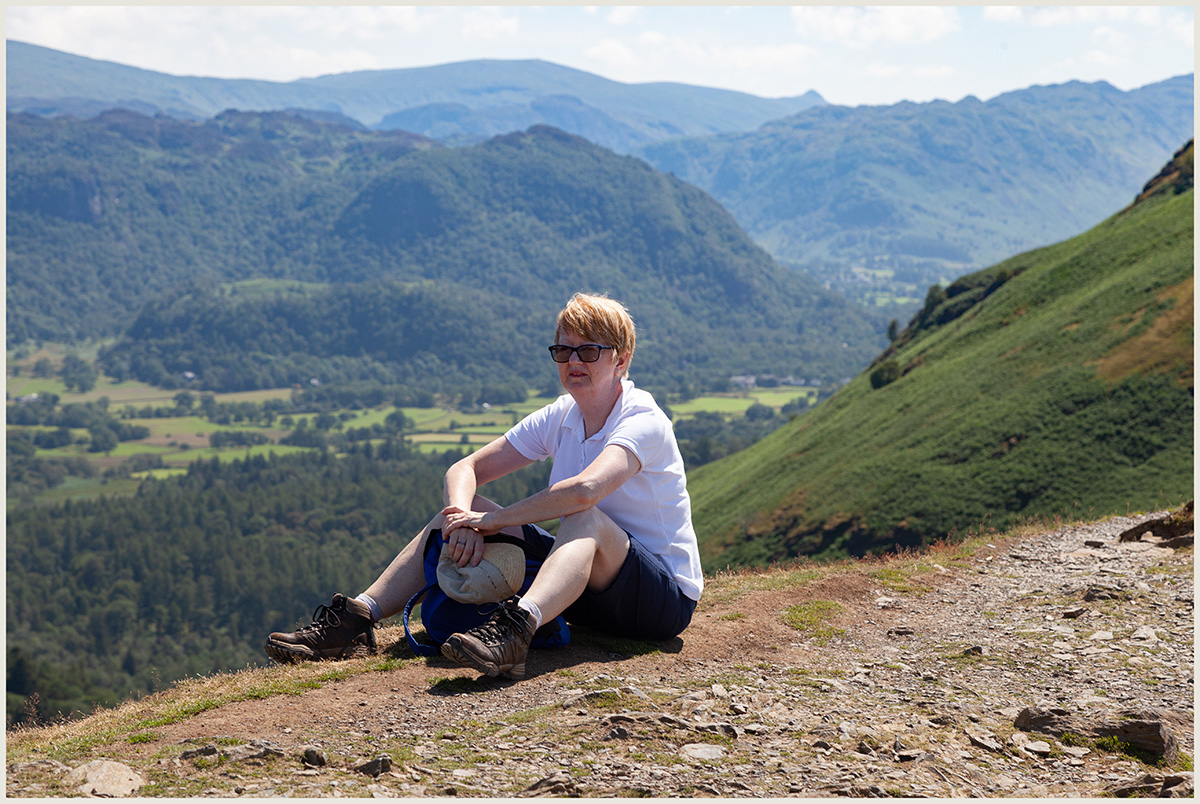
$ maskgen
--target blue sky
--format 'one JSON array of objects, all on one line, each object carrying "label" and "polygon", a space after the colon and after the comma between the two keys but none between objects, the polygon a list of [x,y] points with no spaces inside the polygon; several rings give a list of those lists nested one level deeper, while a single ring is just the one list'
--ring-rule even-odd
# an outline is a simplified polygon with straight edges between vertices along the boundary
[{"label": "blue sky", "polygon": [[1104,80],[1128,90],[1194,70],[1194,14],[1192,6],[878,6],[658,6],[500,5],[479,7],[438,5],[422,6],[7,6],[6,37],[91,57],[174,74],[284,81],[346,71],[422,66],[477,58],[542,59],[628,83],[671,81],[738,90],[768,97],[796,95],[815,89],[830,103],[854,105],[989,97],[1031,85]]}]

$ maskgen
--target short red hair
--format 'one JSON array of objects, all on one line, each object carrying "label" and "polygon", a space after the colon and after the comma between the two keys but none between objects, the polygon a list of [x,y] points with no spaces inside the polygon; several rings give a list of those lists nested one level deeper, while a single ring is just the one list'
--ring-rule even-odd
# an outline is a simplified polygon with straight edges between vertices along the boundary
[{"label": "short red hair", "polygon": [[566,330],[580,337],[591,339],[601,345],[614,347],[616,358],[628,357],[622,376],[626,376],[636,346],[636,327],[628,311],[623,304],[606,296],[581,293],[575,293],[558,316],[556,322],[556,337]]}]

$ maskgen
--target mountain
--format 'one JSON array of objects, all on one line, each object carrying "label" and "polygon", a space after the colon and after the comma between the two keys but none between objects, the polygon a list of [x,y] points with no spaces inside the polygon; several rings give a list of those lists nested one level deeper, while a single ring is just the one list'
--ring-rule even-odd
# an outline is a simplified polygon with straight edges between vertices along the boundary
[{"label": "mountain", "polygon": [[791,98],[769,99],[732,91],[670,83],[625,84],[539,60],[480,60],[417,68],[355,72],[284,82],[175,76],[77,56],[8,39],[7,44],[7,110],[48,116],[66,114],[84,118],[115,107],[191,120],[210,118],[223,110],[264,111],[302,109],[339,114],[376,129],[402,129],[462,145],[539,124],[554,126],[623,153],[661,139],[744,130],[825,102],[814,92]]},{"label": "mountain", "polygon": [[934,541],[980,527],[1007,527],[1029,516],[1102,515],[1187,500],[1193,491],[1193,150],[1190,142],[1142,199],[1086,233],[1050,247],[1028,252],[929,292],[924,308],[873,365],[822,405],[744,451],[699,469],[688,477],[705,566],[760,564],[796,555],[836,556],[882,551]]},{"label": "mountain", "polygon": [[917,296],[931,283],[945,281],[1015,253],[1067,238],[1114,213],[1194,130],[1192,74],[1126,92],[1105,83],[1071,83],[1012,91],[985,102],[970,97],[958,102],[903,103],[876,107],[817,107],[764,125],[754,131],[652,144],[635,152],[655,166],[709,191],[771,253],[843,288],[871,288],[872,294],[858,294],[868,302]]},{"label": "mountain", "polygon": [[116,110],[84,121],[10,114],[7,123],[7,335],[12,343],[31,339],[65,341],[116,334],[148,300],[188,282],[213,283],[259,276],[311,279],[306,250],[318,234],[308,212],[325,204],[347,203],[375,172],[411,151],[435,146],[434,142],[404,132],[368,133],[281,113],[253,114],[230,112],[199,124]]},{"label": "mountain", "polygon": [[[279,113],[225,113],[202,124],[110,111],[90,120],[10,115],[8,129],[8,330],[10,341],[126,335],[104,358],[111,372],[162,383],[191,370],[213,391],[280,385],[316,377],[412,382],[452,379],[542,383],[552,375],[543,350],[554,314],[575,290],[605,291],[629,304],[643,334],[633,374],[673,388],[724,381],[732,374],[762,373],[834,380],[854,374],[883,344],[881,320],[770,259],[711,198],[690,185],[564,132],[541,126],[466,148],[445,149],[408,134],[361,131]],[[497,361],[493,343],[505,343],[506,358]],[[252,280],[256,287],[216,287]]]}]

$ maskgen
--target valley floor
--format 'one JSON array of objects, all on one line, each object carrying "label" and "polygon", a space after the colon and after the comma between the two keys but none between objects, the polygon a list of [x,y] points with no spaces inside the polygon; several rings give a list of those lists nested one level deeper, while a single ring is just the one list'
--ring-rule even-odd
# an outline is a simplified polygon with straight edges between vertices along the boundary
[{"label": "valley floor", "polygon": [[[826,796],[1041,797],[1191,794],[1191,758],[1194,754],[1194,596],[1192,547],[1171,550],[1148,541],[1119,542],[1119,533],[1152,515],[1119,518],[994,540],[965,557],[930,553],[918,574],[889,574],[886,564],[862,563],[806,583],[771,583],[772,575],[730,575],[712,585],[688,632],[659,651],[626,653],[619,645],[583,635],[572,648],[534,653],[523,682],[492,681],[441,660],[405,660],[394,670],[356,674],[299,694],[230,703],[153,730],[136,741],[121,736],[70,757],[38,759],[37,732],[8,735],[7,796],[70,795],[65,771],[99,757],[125,763],[146,782],[137,796],[403,796],[509,797],[514,795],[699,797]],[[1107,726],[1127,724],[1134,709],[1149,731],[1177,742],[1179,756],[1157,767],[1094,738]],[[1023,710],[1041,706],[1040,713],[1072,723],[1068,734],[1017,728]],[[816,601],[836,613],[818,629],[799,631],[785,623],[785,612],[813,611]],[[408,655],[400,628],[381,630],[380,645],[398,657]],[[305,747],[318,748],[328,764],[309,767],[301,762]]]}]

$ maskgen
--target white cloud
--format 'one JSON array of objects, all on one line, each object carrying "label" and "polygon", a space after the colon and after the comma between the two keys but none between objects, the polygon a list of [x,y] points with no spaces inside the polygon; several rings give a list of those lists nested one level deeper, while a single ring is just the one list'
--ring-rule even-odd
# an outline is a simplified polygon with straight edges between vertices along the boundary
[{"label": "white cloud", "polygon": [[1146,27],[1158,27],[1164,23],[1164,8],[1153,6],[1059,6],[1030,8],[1029,13],[1013,20],[1024,22],[1043,27],[1066,25],[1115,23],[1128,24],[1135,24]]},{"label": "white cloud", "polygon": [[1101,65],[1114,65],[1124,63],[1126,60],[1107,51],[1092,49],[1082,54],[1081,59],[1085,63]]},{"label": "white cloud", "polygon": [[938,79],[947,78],[953,76],[956,72],[953,66],[947,65],[920,65],[913,68],[912,73],[919,78]]},{"label": "white cloud", "polygon": [[746,45],[715,42],[711,38],[665,34],[659,31],[645,31],[630,40],[607,39],[584,52],[597,63],[593,68],[613,79],[633,83],[651,80],[677,81],[692,84],[727,88],[766,95],[776,95],[802,92],[813,88],[811,81],[806,79],[817,52],[811,47],[797,43]]},{"label": "white cloud", "polygon": [[1018,6],[988,6],[983,9],[983,15],[985,20],[999,22],[1021,22],[1023,19],[1023,8]]},{"label": "white cloud", "polygon": [[622,43],[614,39],[606,39],[596,45],[585,50],[585,55],[618,74],[624,74],[625,70],[636,69],[640,63],[632,50]]},{"label": "white cloud", "polygon": [[894,64],[879,62],[873,62],[863,66],[863,71],[868,77],[875,78],[892,78],[901,74],[901,68]]},{"label": "white cloud", "polygon": [[619,6],[613,8],[607,18],[608,22],[617,25],[626,25],[642,17],[642,8],[629,6]]},{"label": "white cloud", "polygon": [[461,34],[465,39],[474,40],[488,40],[500,37],[509,37],[517,35],[520,27],[517,18],[504,15],[506,10],[502,7],[485,7],[468,10],[462,13],[461,24]]},{"label": "white cloud", "polygon": [[1092,35],[1094,39],[1099,40],[1109,45],[1123,46],[1128,43],[1128,35],[1123,31],[1109,26],[1101,25],[1093,29]]},{"label": "white cloud", "polygon": [[802,36],[811,36],[860,48],[882,42],[916,44],[930,42],[959,31],[958,11],[949,7],[815,7],[803,6],[791,8],[791,15],[796,33]]},{"label": "white cloud", "polygon": [[1194,48],[1195,21],[1186,14],[1173,14],[1165,21],[1164,26],[1167,36],[1185,43],[1188,48]]}]

